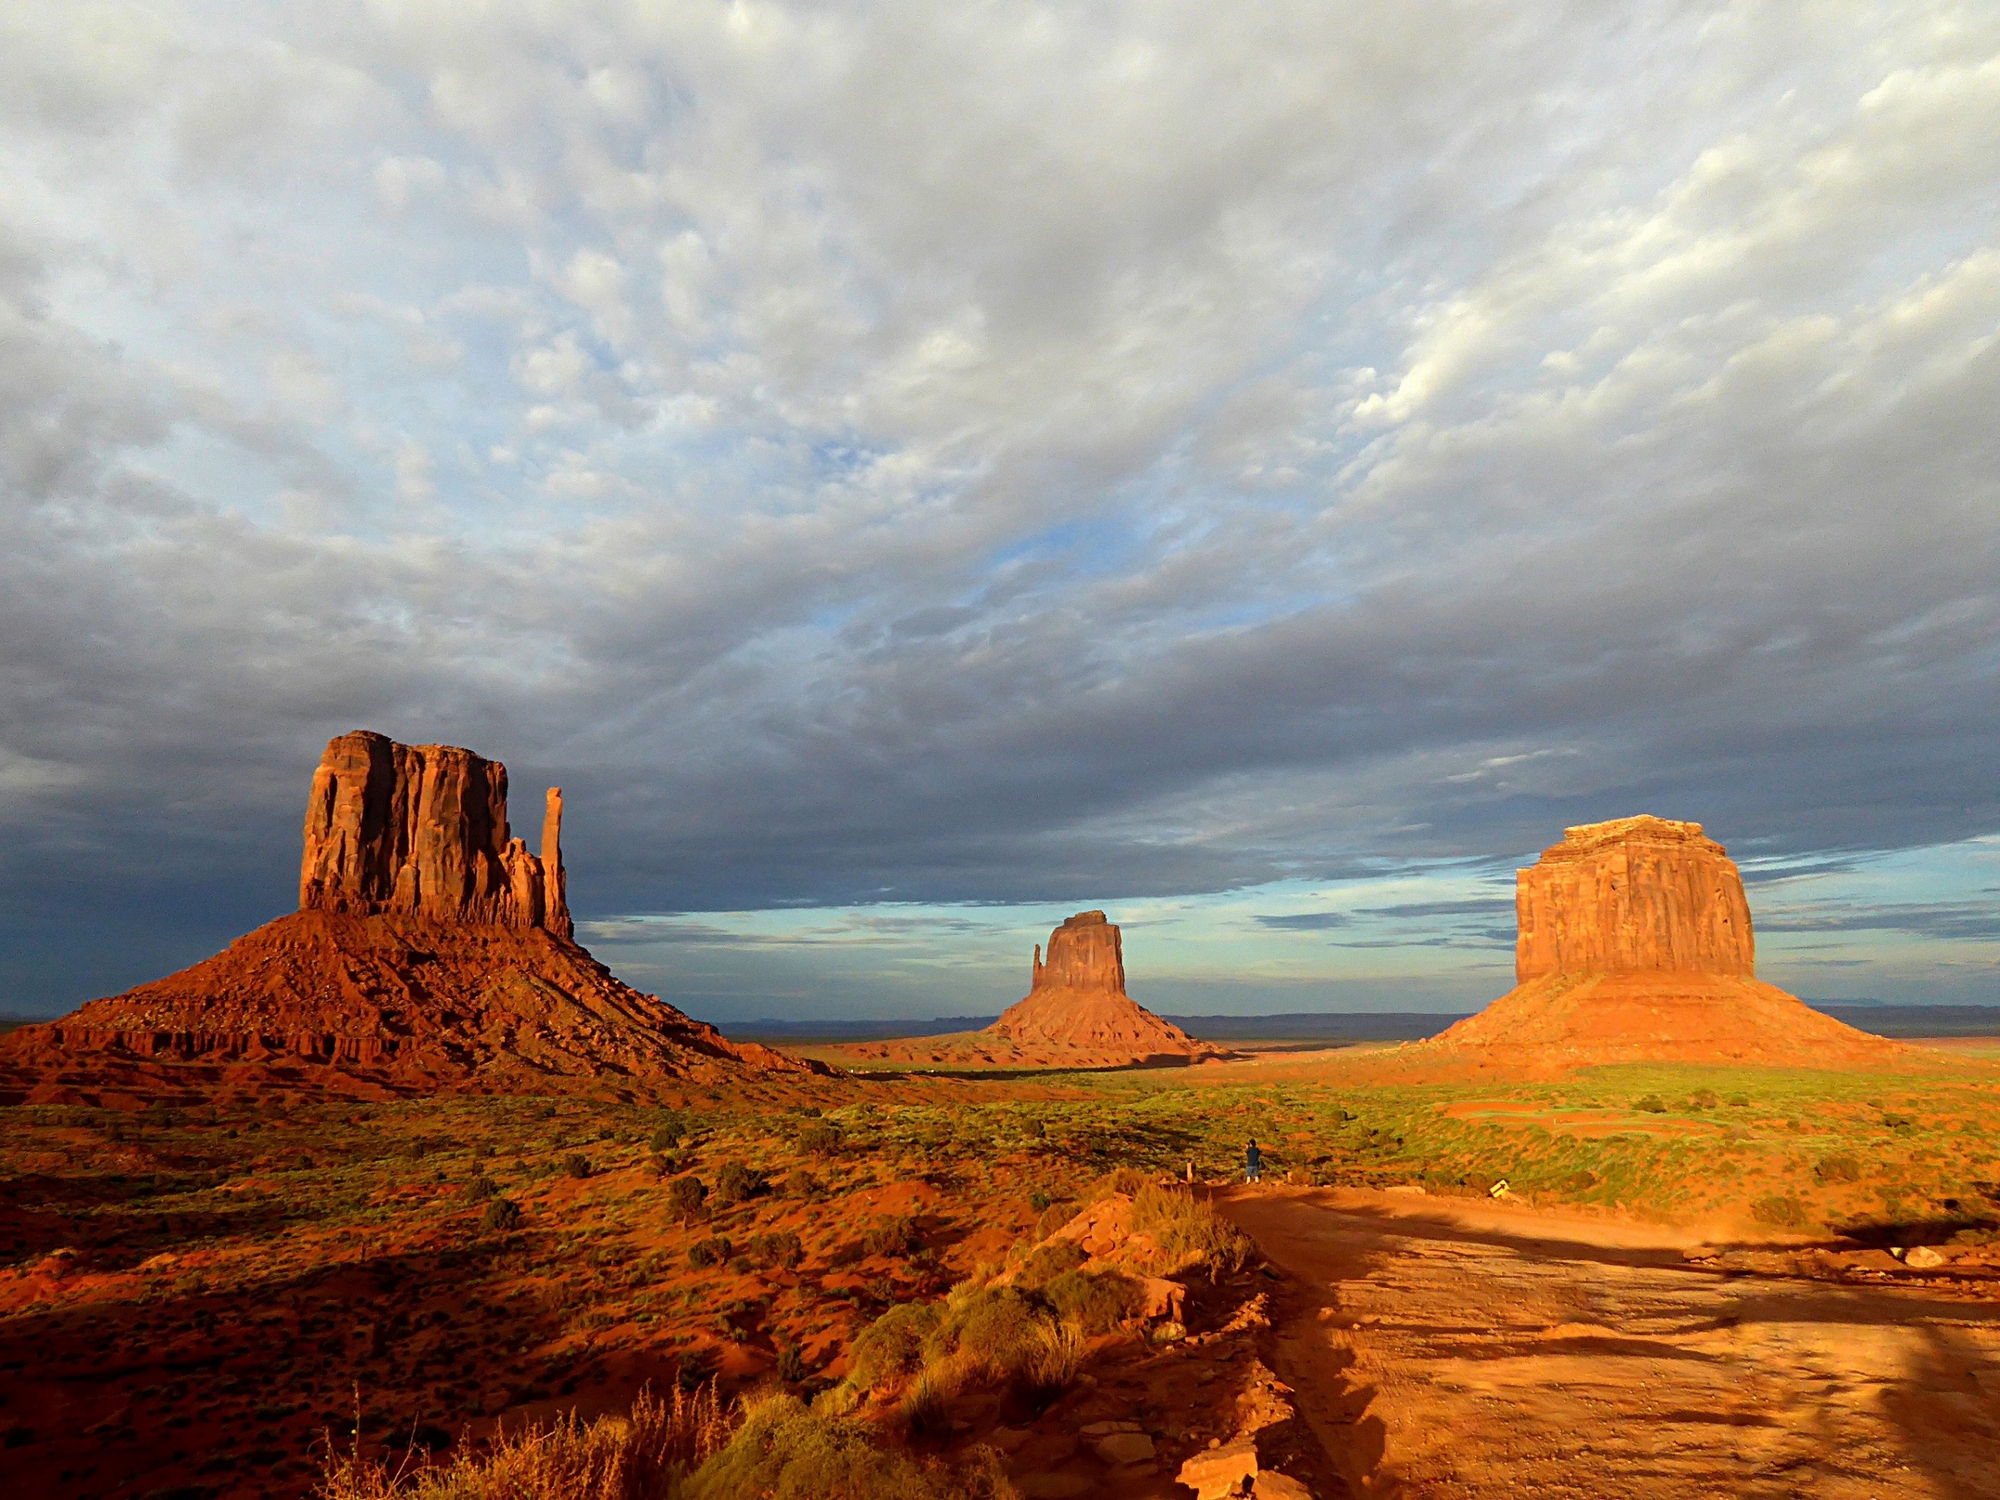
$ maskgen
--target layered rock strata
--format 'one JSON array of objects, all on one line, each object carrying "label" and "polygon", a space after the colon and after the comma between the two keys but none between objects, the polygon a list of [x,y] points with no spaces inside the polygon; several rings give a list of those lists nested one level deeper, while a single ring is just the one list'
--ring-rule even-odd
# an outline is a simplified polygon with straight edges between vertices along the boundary
[{"label": "layered rock strata", "polygon": [[1566,829],[1563,842],[1545,850],[1534,867],[1517,872],[1517,983],[1559,973],[1624,973],[1666,971],[1753,975],[1755,964],[1751,917],[1740,874],[1720,844],[1705,836],[1700,825],[1644,815]]},{"label": "layered rock strata", "polygon": [[364,730],[333,739],[314,777],[306,815],[298,911],[267,924],[190,969],[82,1007],[57,1023],[20,1028],[0,1042],[0,1101],[112,1103],[167,1094],[302,1084],[352,1093],[523,1092],[574,1086],[636,1097],[688,1079],[712,1082],[826,1071],[755,1044],[737,1044],[657,998],[628,987],[573,940],[560,847],[561,792],[549,791],[539,857],[508,831],[506,767],[454,746],[404,746]]},{"label": "layered rock strata", "polygon": [[510,833],[507,814],[508,778],[505,766],[457,746],[403,746],[376,732],[356,731],[330,741],[314,776],[305,819],[299,895],[299,909],[361,915],[397,914],[447,922],[545,929],[565,938],[572,935],[560,855],[561,789],[549,789],[539,858]]},{"label": "layered rock strata", "polygon": [[1751,915],[1739,870],[1697,824],[1641,816],[1567,829],[1563,842],[1546,850],[1534,867],[1517,871],[1517,987],[1485,1009],[1411,1051],[1427,1056],[1451,1054],[1532,1073],[1605,1062],[1675,1061],[1830,1066],[1865,1065],[1908,1054],[1908,1049],[1836,1022],[1778,988],[1756,979]]},{"label": "layered rock strata", "polygon": [[1201,1042],[1132,1001],[1126,994],[1121,932],[1101,911],[1087,911],[1070,917],[1051,932],[1045,961],[1039,944],[1032,960],[1030,993],[979,1035],[1059,1059],[1065,1053],[1086,1053],[1097,1059],[1175,1061],[1219,1056],[1221,1050]]}]

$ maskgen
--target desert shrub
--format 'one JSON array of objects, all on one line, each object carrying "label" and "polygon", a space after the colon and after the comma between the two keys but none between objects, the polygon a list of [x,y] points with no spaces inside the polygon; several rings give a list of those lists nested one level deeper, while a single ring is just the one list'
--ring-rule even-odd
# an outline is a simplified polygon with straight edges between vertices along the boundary
[{"label": "desert shrub", "polygon": [[1690,1107],[1696,1110],[1712,1109],[1718,1107],[1720,1103],[1719,1097],[1712,1089],[1702,1088],[1694,1091],[1690,1096]]},{"label": "desert shrub", "polygon": [[767,1179],[763,1173],[749,1168],[739,1161],[732,1160],[724,1164],[718,1172],[715,1194],[718,1202],[725,1206],[749,1200],[767,1189]]},{"label": "desert shrub", "polygon": [[1638,1111],[1653,1113],[1666,1113],[1668,1106],[1659,1094],[1647,1094],[1638,1100],[1634,1106]]},{"label": "desert shrub", "polygon": [[1043,1317],[1034,1321],[1009,1378],[1017,1394],[1036,1410],[1046,1409],[1070,1389],[1080,1372],[1085,1352],[1084,1335],[1075,1323]]},{"label": "desert shrub", "polygon": [[897,1217],[872,1228],[864,1234],[861,1244],[865,1255],[893,1258],[904,1258],[921,1247],[922,1238],[916,1222],[908,1217]]},{"label": "desert shrub", "polygon": [[1916,1122],[1913,1117],[1893,1112],[1885,1112],[1882,1121],[1884,1127],[1897,1133],[1908,1134],[1914,1129]]},{"label": "desert shrub", "polygon": [[802,1169],[793,1172],[784,1180],[782,1191],[785,1195],[811,1202],[821,1201],[828,1195],[824,1183],[811,1172]]},{"label": "desert shrub", "polygon": [[1577,1192],[1586,1191],[1595,1186],[1599,1180],[1596,1173],[1588,1169],[1578,1169],[1561,1178],[1559,1185],[1564,1191]]},{"label": "desert shrub", "polygon": [[522,1220],[522,1214],[518,1204],[508,1199],[496,1198],[489,1202],[482,1218],[482,1225],[487,1230],[505,1232],[516,1228]]},{"label": "desert shrub", "polygon": [[1148,1183],[1134,1198],[1132,1222],[1133,1230],[1150,1235],[1168,1261],[1164,1274],[1170,1275],[1195,1265],[1205,1265],[1213,1275],[1242,1268],[1251,1248],[1246,1237],[1220,1217],[1211,1206],[1183,1188],[1168,1188]]},{"label": "desert shrub", "polygon": [[1039,1214],[1047,1210],[1053,1201],[1047,1193],[1039,1190],[1035,1190],[1029,1194],[1029,1203],[1032,1210]]},{"label": "desert shrub", "polygon": [[814,1156],[823,1158],[837,1152],[842,1144],[842,1133],[837,1125],[824,1121],[814,1123],[801,1131],[797,1138],[798,1147]]},{"label": "desert shrub", "polygon": [[802,1242],[797,1234],[787,1231],[775,1231],[755,1236],[750,1243],[751,1252],[768,1265],[788,1270],[799,1264],[804,1254]]},{"label": "desert shrub", "polygon": [[948,1432],[951,1424],[949,1401],[956,1389],[950,1371],[941,1367],[926,1367],[912,1380],[901,1401],[901,1411],[909,1432],[916,1436],[940,1435]]},{"label": "desert shrub", "polygon": [[666,1206],[669,1213],[682,1222],[688,1222],[700,1212],[708,1196],[708,1189],[698,1178],[688,1175],[673,1179],[666,1186]]},{"label": "desert shrub", "polygon": [[1115,1272],[1091,1273],[1070,1269],[1052,1279],[1041,1289],[1041,1295],[1062,1322],[1074,1325],[1087,1335],[1109,1332],[1139,1313],[1144,1304],[1143,1291],[1136,1282]]},{"label": "desert shrub", "polygon": [[850,1381],[861,1389],[872,1390],[916,1369],[923,1362],[925,1345],[939,1324],[940,1314],[937,1304],[903,1303],[890,1307],[856,1337],[850,1349]]},{"label": "desert shrub", "polygon": [[474,1203],[487,1201],[495,1196],[497,1190],[495,1182],[481,1174],[469,1180],[461,1190],[460,1196],[463,1201]]},{"label": "desert shrub", "polygon": [[956,1471],[934,1461],[923,1465],[905,1451],[879,1447],[864,1421],[813,1410],[793,1396],[780,1394],[755,1400],[746,1406],[744,1423],[733,1439],[690,1477],[683,1490],[683,1500],[923,1500],[1012,1500],[1016,1494],[991,1449],[975,1449]]},{"label": "desert shrub", "polygon": [[1030,1236],[1036,1240],[1045,1239],[1073,1219],[1078,1211],[1072,1203],[1051,1203],[1040,1212]]},{"label": "desert shrub", "polygon": [[776,1364],[776,1374],[780,1380],[789,1384],[797,1384],[806,1380],[810,1373],[803,1351],[798,1344],[788,1341],[779,1345]]},{"label": "desert shrub", "polygon": [[1861,1163],[1853,1154],[1841,1153],[1822,1158],[1816,1165],[1814,1171],[1815,1176],[1821,1183],[1851,1183],[1859,1181],[1862,1175]]},{"label": "desert shrub", "polygon": [[1019,1287],[990,1286],[965,1290],[948,1298],[942,1317],[925,1342],[925,1357],[932,1361],[956,1355],[995,1374],[1007,1374],[1021,1359],[1042,1308],[1039,1298]]},{"label": "desert shrub", "polygon": [[1807,1212],[1803,1203],[1794,1196],[1771,1194],[1757,1199],[1752,1206],[1752,1217],[1758,1222],[1778,1227],[1794,1228],[1802,1226],[1807,1222]]},{"label": "desert shrub", "polygon": [[757,1268],[755,1261],[748,1254],[737,1254],[729,1258],[727,1265],[727,1269],[736,1274],[749,1274],[754,1272]]},{"label": "desert shrub", "polygon": [[593,1174],[593,1167],[588,1158],[579,1153],[573,1153],[566,1156],[562,1163],[562,1172],[569,1177],[576,1179],[587,1179]]},{"label": "desert shrub", "polygon": [[1751,1102],[1747,1094],[1737,1093],[1729,1096],[1726,1101],[1727,1106],[1731,1108],[1748,1108]]},{"label": "desert shrub", "polygon": [[1097,1196],[1120,1194],[1133,1198],[1150,1183],[1146,1175],[1133,1168],[1121,1167],[1110,1173],[1100,1184]]},{"label": "desert shrub", "polygon": [[663,1400],[642,1389],[627,1416],[607,1415],[585,1425],[573,1415],[551,1427],[496,1432],[494,1446],[484,1454],[462,1453],[451,1465],[412,1469],[398,1453],[396,1469],[362,1457],[358,1445],[346,1455],[333,1455],[316,1493],[323,1500],[585,1500],[621,1500],[669,1494],[680,1476],[724,1448],[730,1430],[712,1384]]},{"label": "desert shrub", "polygon": [[675,1119],[661,1123],[655,1130],[650,1139],[650,1149],[657,1153],[665,1153],[677,1149],[683,1140],[685,1132],[679,1121]]},{"label": "desert shrub", "polygon": [[734,1248],[726,1237],[712,1237],[691,1244],[688,1251],[688,1258],[691,1265],[698,1268],[704,1268],[725,1262],[732,1256]]},{"label": "desert shrub", "polygon": [[1017,1279],[1019,1284],[1029,1287],[1037,1287],[1082,1265],[1088,1256],[1075,1240],[1059,1239],[1043,1245],[1029,1253],[1023,1261]]}]

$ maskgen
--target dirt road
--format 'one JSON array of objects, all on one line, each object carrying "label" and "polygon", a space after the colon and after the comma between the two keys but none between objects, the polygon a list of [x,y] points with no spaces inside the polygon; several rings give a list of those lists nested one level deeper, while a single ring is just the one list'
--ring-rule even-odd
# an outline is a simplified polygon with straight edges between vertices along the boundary
[{"label": "dirt road", "polygon": [[1422,1497],[1793,1497],[1971,1500],[2000,1496],[2000,1308],[1946,1287],[1856,1285],[1780,1273],[1791,1257],[1768,1255],[1771,1274],[1690,1265],[1680,1252],[1695,1242],[1671,1232],[1567,1220],[1505,1205],[1376,1193],[1232,1189],[1215,1201],[1289,1277],[1275,1327],[1276,1372],[1295,1388],[1299,1411],[1343,1468],[1356,1495]]}]

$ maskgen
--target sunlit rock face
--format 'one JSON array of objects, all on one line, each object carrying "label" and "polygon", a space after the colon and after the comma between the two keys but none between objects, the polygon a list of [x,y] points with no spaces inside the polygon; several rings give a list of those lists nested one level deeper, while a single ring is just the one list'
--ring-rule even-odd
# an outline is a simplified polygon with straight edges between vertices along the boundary
[{"label": "sunlit rock face", "polygon": [[438,745],[406,746],[371,731],[353,731],[330,741],[314,776],[305,819],[299,909],[356,915],[408,915],[428,920],[548,930],[565,938],[572,936],[560,852],[561,792],[549,789],[540,858],[510,834],[507,809],[508,778],[505,766],[462,748]]},{"label": "sunlit rock face", "polygon": [[1563,842],[1546,850],[1534,867],[1517,872],[1517,982],[1524,984],[1545,975],[1671,971],[1753,976],[1754,943],[1750,913],[1740,874],[1720,843],[1704,836],[1701,825],[1644,815],[1566,829]]},{"label": "sunlit rock face", "polygon": [[1098,991],[1124,996],[1126,989],[1120,929],[1108,921],[1104,912],[1096,909],[1072,916],[1052,931],[1047,948],[1047,962],[1043,961],[1041,946],[1037,944],[1032,968],[1031,993],[1047,988]]}]

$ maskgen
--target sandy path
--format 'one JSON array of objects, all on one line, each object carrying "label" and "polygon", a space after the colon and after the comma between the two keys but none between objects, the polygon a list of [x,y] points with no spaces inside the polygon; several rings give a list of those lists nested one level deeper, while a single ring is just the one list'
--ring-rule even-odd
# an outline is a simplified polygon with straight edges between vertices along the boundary
[{"label": "sandy path", "polygon": [[1234,1189],[1216,1202],[1290,1278],[1275,1327],[1276,1372],[1296,1389],[1300,1410],[1361,1495],[1591,1497],[1946,1497],[1957,1500],[2000,1496],[2000,1308],[1917,1288],[1848,1285],[1781,1275],[1728,1275],[1684,1263],[1674,1233],[1568,1221],[1499,1205],[1365,1193]]}]

